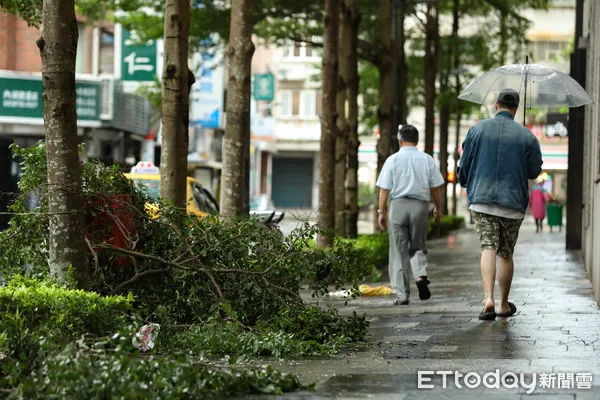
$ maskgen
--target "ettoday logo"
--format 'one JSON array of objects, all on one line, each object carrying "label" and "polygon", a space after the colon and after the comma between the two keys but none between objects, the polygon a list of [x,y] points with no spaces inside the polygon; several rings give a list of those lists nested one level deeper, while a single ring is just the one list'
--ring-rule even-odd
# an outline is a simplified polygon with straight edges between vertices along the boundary
[{"label": "ettoday logo", "polygon": [[464,388],[473,389],[483,386],[489,389],[525,389],[527,394],[533,393],[537,388],[544,389],[591,389],[592,383],[592,373],[516,373],[508,371],[503,373],[498,369],[482,374],[476,372],[442,371],[418,371],[418,376],[417,389],[432,389],[439,387],[446,389],[448,385],[453,383],[456,388],[460,389]]}]

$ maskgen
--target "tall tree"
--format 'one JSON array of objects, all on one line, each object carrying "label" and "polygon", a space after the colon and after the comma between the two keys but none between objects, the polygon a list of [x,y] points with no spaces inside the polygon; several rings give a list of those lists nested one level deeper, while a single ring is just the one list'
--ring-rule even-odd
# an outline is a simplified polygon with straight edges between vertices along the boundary
[{"label": "tall tree", "polygon": [[[380,12],[379,31],[380,48],[379,59],[379,106],[378,110],[379,136],[376,147],[377,153],[377,175],[378,177],[385,161],[390,153],[392,133],[391,130],[391,117],[393,102],[393,72],[391,17],[391,5],[389,0],[379,0],[379,14]],[[378,230],[377,216],[374,217],[375,230]],[[375,192],[375,198],[378,199],[379,195],[378,188]],[[377,199],[374,204],[378,204]]]},{"label": "tall tree", "polygon": [[425,152],[433,156],[433,152],[435,129],[435,110],[436,88],[436,80],[438,65],[439,31],[439,0],[435,0],[427,4],[425,32],[425,123]]},{"label": "tall tree", "polygon": [[340,7],[341,0],[325,0],[324,29],[324,46],[322,64],[322,112],[321,123],[319,185],[319,200],[318,225],[321,231],[318,238],[318,246],[322,248],[331,247],[333,243],[334,219],[334,160],[336,125],[336,90],[338,63],[338,50]]},{"label": "tall tree", "polygon": [[397,19],[396,34],[395,40],[396,48],[396,75],[397,111],[397,120],[398,124],[406,124],[406,120],[408,112],[407,97],[408,99],[408,79],[409,73],[405,48],[406,42],[405,22],[406,16],[406,5],[403,1],[398,8],[398,15],[394,15]]},{"label": "tall tree", "polygon": [[81,188],[81,171],[78,153],[77,120],[76,114],[75,65],[78,35],[77,23],[74,8],[74,0],[44,0],[42,14],[43,32],[37,43],[42,59],[42,91],[47,154],[49,217],[49,263],[51,274],[64,281],[68,267],[73,266],[74,277],[79,287],[83,288],[87,286],[88,274],[86,260],[86,249],[84,240],[83,203]]},{"label": "tall tree", "polygon": [[161,159],[161,178],[160,193],[162,198],[172,201],[175,206],[184,208],[186,201],[186,186],[188,142],[189,98],[189,89],[188,48],[190,17],[190,7],[189,0],[167,0],[165,8],[164,29],[164,63],[162,75],[162,123],[163,129]]},{"label": "tall tree", "polygon": [[245,146],[249,139],[250,131],[251,62],[255,47],[251,39],[253,29],[252,12],[252,0],[232,0],[229,46],[226,52],[229,64],[229,75],[227,89],[227,118],[223,146],[223,166],[221,180],[220,207],[222,215],[227,219],[244,215],[245,169],[244,157],[245,151]]},{"label": "tall tree", "polygon": [[350,21],[348,19],[350,16],[347,10],[345,2],[341,0],[341,12],[339,32],[338,59],[338,77],[336,91],[336,110],[337,116],[335,148],[335,183],[334,187],[335,217],[334,216],[336,234],[342,236],[346,236],[346,190],[345,186],[346,180],[347,162],[349,135],[349,127],[346,112],[347,112],[348,94],[347,89],[348,87],[350,54],[351,52],[349,39],[352,34]]},{"label": "tall tree", "polygon": [[460,14],[460,0],[453,0],[453,6],[452,11],[453,19],[452,30],[453,64],[455,80],[455,86],[454,90],[457,95],[455,99],[455,108],[454,112],[455,116],[455,139],[453,156],[454,162],[454,179],[452,183],[452,207],[451,211],[452,215],[457,215],[457,186],[458,182],[457,175],[460,156],[460,152],[461,110],[460,99],[459,101],[458,96],[462,89],[461,80],[459,71],[461,60],[459,49],[459,35],[458,37]]},{"label": "tall tree", "polygon": [[359,147],[358,130],[358,119],[359,115],[358,102],[359,81],[358,68],[358,39],[360,19],[360,14],[355,0],[344,0],[345,10],[344,24],[347,25],[350,33],[347,39],[349,52],[347,63],[344,64],[346,79],[348,110],[347,118],[348,128],[348,155],[346,177],[346,218],[347,222],[346,233],[349,237],[356,237],[358,233],[358,151]]}]

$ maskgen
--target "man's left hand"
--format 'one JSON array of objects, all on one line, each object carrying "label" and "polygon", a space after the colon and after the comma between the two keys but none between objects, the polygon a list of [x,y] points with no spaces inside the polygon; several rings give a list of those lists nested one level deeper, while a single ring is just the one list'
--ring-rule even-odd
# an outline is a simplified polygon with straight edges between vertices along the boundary
[{"label": "man's left hand", "polygon": [[439,222],[443,214],[442,213],[441,209],[436,208],[434,216],[436,223],[440,223]]}]

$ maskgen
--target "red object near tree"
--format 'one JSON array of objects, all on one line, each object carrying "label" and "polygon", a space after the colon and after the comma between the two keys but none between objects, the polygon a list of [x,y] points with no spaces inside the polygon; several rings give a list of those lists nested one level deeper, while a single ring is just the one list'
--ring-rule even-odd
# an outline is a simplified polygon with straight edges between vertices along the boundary
[{"label": "red object near tree", "polygon": [[[92,220],[88,225],[87,233],[87,237],[92,240],[92,244],[98,244],[101,242],[122,249],[132,250],[132,242],[131,238],[135,231],[135,225],[133,211],[131,207],[132,201],[132,196],[128,194],[106,196],[96,195],[90,200],[89,207],[94,213]],[[132,260],[126,256],[116,256],[113,260],[112,265],[116,267],[132,267]],[[98,246],[94,246],[94,251],[98,253],[101,249]]]}]

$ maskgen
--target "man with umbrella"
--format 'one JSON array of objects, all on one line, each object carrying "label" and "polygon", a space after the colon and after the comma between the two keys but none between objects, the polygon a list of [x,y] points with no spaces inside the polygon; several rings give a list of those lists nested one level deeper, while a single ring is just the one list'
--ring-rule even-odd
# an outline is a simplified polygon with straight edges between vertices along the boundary
[{"label": "man with umbrella", "polygon": [[[508,300],[514,270],[513,255],[519,230],[529,203],[528,179],[536,179],[541,172],[542,158],[538,140],[528,129],[514,121],[520,99],[517,91],[510,89],[503,89],[499,93],[495,107],[497,112],[494,118],[482,120],[470,129],[463,144],[463,151],[458,172],[458,178],[461,185],[466,187],[470,209],[472,213],[481,246],[481,266],[482,280],[485,297],[485,305],[478,318],[484,320],[494,320],[497,316],[504,317],[512,316],[516,311],[515,305]],[[500,301],[497,308],[494,301],[494,290],[496,275],[496,256],[499,256],[498,269],[498,278]]]}]

